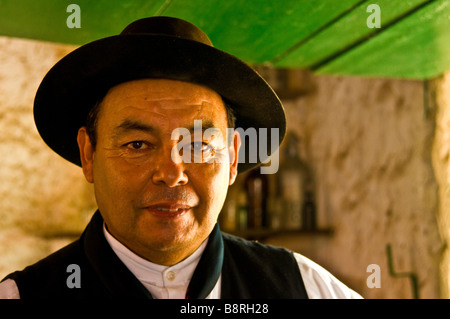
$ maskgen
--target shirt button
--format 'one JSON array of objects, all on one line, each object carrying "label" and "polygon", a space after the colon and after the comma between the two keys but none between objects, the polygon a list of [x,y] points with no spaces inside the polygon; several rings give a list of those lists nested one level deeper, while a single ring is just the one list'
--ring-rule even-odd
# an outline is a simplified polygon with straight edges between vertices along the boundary
[{"label": "shirt button", "polygon": [[174,280],[176,276],[174,272],[173,271],[169,271],[168,273],[167,271],[166,277],[169,281],[173,281]]}]

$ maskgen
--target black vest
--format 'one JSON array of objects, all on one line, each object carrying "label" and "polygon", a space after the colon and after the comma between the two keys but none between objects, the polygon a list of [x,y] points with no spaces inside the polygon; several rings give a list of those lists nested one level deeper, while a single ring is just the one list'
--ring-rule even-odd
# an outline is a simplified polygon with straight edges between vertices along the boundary
[{"label": "black vest", "polygon": [[[107,242],[103,234],[103,219],[98,211],[86,228],[80,239],[21,271],[16,271],[3,279],[14,279],[18,287],[21,299],[54,298],[122,298],[145,299],[151,298],[151,294],[128,269],[115,254]],[[308,298],[297,263],[291,252],[284,249],[265,245],[222,233],[224,248],[224,257],[222,269],[222,279],[221,298],[226,299],[270,298],[303,299]],[[78,265],[81,272],[80,280],[81,288],[69,288],[66,282],[72,271],[67,267],[72,264]]]}]

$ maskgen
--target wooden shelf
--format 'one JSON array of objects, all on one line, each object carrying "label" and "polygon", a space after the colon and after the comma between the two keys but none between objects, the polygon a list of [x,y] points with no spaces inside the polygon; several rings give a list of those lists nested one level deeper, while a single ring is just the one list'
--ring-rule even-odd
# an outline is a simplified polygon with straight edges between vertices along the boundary
[{"label": "wooden shelf", "polygon": [[263,240],[271,237],[283,235],[294,235],[317,236],[331,236],[333,233],[333,229],[329,228],[316,229],[310,230],[305,230],[301,229],[297,230],[293,230],[289,229],[287,230],[279,229],[281,230],[266,229],[262,228],[260,229],[251,229],[239,231],[228,231],[224,230],[224,232],[230,234],[248,239],[255,240]]}]

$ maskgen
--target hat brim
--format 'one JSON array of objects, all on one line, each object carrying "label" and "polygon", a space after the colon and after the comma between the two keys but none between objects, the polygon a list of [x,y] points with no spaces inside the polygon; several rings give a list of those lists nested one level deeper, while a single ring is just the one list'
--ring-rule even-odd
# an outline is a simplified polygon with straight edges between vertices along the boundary
[{"label": "hat brim", "polygon": [[[230,103],[236,115],[236,128],[255,128],[257,132],[261,128],[266,128],[268,136],[263,139],[270,144],[272,128],[278,129],[278,146],[284,137],[286,128],[286,120],[283,106],[274,91],[260,75],[245,63],[233,56],[215,48],[195,41],[169,36],[142,34],[127,34],[114,36],[94,41],[74,50],[54,65],[44,78],[36,94],[34,105],[35,122],[39,133],[48,146],[64,158],[81,167],[79,150],[76,139],[79,128],[84,126],[88,112],[111,87],[123,82],[145,78],[164,78],[190,82],[207,86],[218,93]],[[266,160],[277,147],[265,147],[267,155],[258,153],[256,162],[240,162],[238,168],[239,173],[257,166]]]}]

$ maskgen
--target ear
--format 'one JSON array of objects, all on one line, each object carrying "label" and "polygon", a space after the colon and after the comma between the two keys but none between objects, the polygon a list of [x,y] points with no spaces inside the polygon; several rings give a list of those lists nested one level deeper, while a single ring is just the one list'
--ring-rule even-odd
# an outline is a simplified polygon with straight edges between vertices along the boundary
[{"label": "ear", "polygon": [[239,150],[241,146],[241,140],[239,132],[236,130],[234,130],[233,137],[232,135],[233,140],[229,148],[230,171],[229,185],[233,184],[237,176],[238,172],[238,160]]},{"label": "ear", "polygon": [[80,155],[83,172],[87,181],[90,183],[93,183],[93,164],[94,148],[92,145],[89,137],[86,130],[86,127],[81,127],[78,132],[77,140],[79,149],[80,151]]}]

